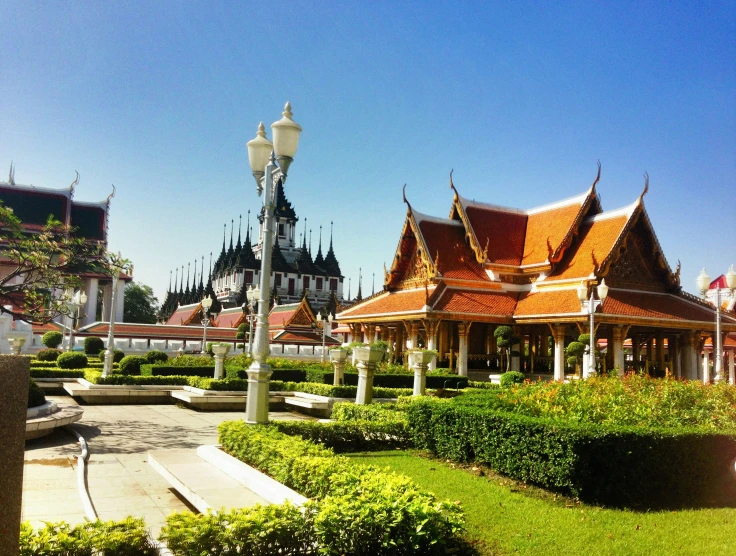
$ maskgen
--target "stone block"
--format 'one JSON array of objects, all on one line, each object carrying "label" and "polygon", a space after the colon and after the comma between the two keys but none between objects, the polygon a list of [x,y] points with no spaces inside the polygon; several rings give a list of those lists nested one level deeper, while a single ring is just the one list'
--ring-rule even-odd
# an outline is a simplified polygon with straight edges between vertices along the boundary
[{"label": "stone block", "polygon": [[3,425],[0,429],[0,452],[2,456],[3,470],[0,474],[0,556],[16,556],[19,552],[19,540],[21,517],[25,434],[30,363],[28,357],[0,356],[0,421]]}]

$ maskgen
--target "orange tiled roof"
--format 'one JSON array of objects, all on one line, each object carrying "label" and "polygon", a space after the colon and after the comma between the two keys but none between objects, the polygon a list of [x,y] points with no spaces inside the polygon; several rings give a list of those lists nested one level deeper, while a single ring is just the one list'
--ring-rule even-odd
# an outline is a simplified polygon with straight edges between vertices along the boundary
[{"label": "orange tiled roof", "polygon": [[557,270],[551,275],[551,279],[563,279],[586,278],[596,271],[596,266],[600,265],[609,255],[630,219],[630,215],[624,215],[606,218],[587,219],[579,228],[579,236]]},{"label": "orange tiled roof", "polygon": [[214,325],[219,328],[237,328],[241,323],[245,321],[245,316],[242,311],[239,307],[236,311],[226,312],[221,312],[218,316]]},{"label": "orange tiled roof", "polygon": [[[273,340],[280,343],[301,344],[318,345],[322,345],[322,336],[321,332],[296,331],[290,330],[286,330],[274,336]],[[328,335],[325,339],[325,345],[340,345],[341,342],[329,336]]]},{"label": "orange tiled roof", "polygon": [[[176,339],[201,339],[203,334],[203,327],[197,326],[153,325],[125,323],[115,323],[114,331],[116,337],[137,338]],[[217,340],[234,341],[237,329],[208,327],[207,334],[208,339]],[[78,336],[88,336],[92,335],[106,337],[108,333],[108,323],[102,322],[89,326],[78,332]]]},{"label": "orange tiled roof", "polygon": [[188,325],[196,315],[196,314],[200,309],[200,304],[183,306],[178,307],[166,322],[167,325]]},{"label": "orange tiled roof", "polygon": [[[715,310],[675,295],[646,292],[640,292],[611,289],[602,309],[605,313],[617,315],[675,320],[701,321],[711,325],[715,319]],[[729,315],[722,315],[722,322],[730,324],[736,324],[736,318]]]},{"label": "orange tiled roof", "polygon": [[480,264],[476,261],[475,256],[465,241],[465,229],[449,220],[445,223],[441,223],[435,220],[420,220],[418,224],[429,252],[429,257],[434,261],[439,252],[438,271],[444,277],[448,278],[489,281],[488,277]]},{"label": "orange tiled roof", "polygon": [[548,241],[553,251],[560,246],[574,224],[584,202],[582,199],[580,202],[534,213],[529,215],[526,227],[522,265],[544,263],[549,256]]},{"label": "orange tiled roof", "polygon": [[471,315],[481,315],[511,317],[515,308],[518,294],[514,293],[486,292],[470,291],[447,288],[434,305],[432,310],[453,313],[459,313]]},{"label": "orange tiled roof", "polygon": [[516,266],[521,264],[524,247],[525,232],[527,225],[527,216],[522,213],[499,210],[489,207],[471,205],[464,208],[466,214],[477,239],[482,249],[488,244],[488,260],[493,263]]},{"label": "orange tiled roof", "polygon": [[[420,312],[427,303],[426,291],[422,288],[413,290],[403,290],[381,294],[362,303],[357,304],[347,309],[338,315],[338,319],[347,320],[356,317],[374,316],[401,313]],[[430,296],[435,288],[431,287],[429,289]]]},{"label": "orange tiled roof", "polygon": [[581,309],[581,305],[575,289],[528,293],[521,294],[514,313],[515,318],[521,317],[543,315],[550,315],[571,314],[580,313]]}]

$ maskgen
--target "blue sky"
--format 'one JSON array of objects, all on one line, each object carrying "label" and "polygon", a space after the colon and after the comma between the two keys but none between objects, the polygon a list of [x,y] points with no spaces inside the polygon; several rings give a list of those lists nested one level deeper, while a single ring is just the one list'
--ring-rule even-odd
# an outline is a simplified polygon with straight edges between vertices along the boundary
[{"label": "blue sky", "polygon": [[734,203],[736,181],[736,3],[520,2],[223,3],[167,2],[0,2],[5,39],[0,56],[0,168],[16,163],[16,182],[64,188],[80,173],[77,201],[102,201],[117,186],[111,210],[109,245],[135,262],[135,279],[152,286],[162,299],[172,270],[221,248],[223,223],[260,208],[244,147],[261,121],[270,126],[288,99],[304,132],[287,184],[287,196],[312,232],[314,252],[320,223],[326,231],[333,219],[335,252],[355,294],[359,266],[363,268],[363,293],[370,293],[372,272],[380,289],[384,264],[393,258],[405,214],[400,191],[404,183],[415,210],[444,217],[450,209],[449,171],[462,196],[496,204],[528,209],[580,193],[592,184],[598,158],[604,167],[598,188],[605,210],[629,204],[642,192],[644,170],[652,180],[644,203],[672,268],[681,260],[683,286],[690,291],[702,265],[715,277],[736,262]]}]

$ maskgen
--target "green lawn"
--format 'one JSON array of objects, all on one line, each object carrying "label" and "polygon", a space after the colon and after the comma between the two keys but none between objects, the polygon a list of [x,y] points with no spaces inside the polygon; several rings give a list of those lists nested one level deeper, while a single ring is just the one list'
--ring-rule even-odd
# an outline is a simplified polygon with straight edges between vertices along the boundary
[{"label": "green lawn", "polygon": [[436,494],[439,498],[461,501],[466,515],[467,539],[474,544],[480,554],[557,554],[595,556],[609,554],[634,555],[669,555],[673,554],[730,555],[736,553],[736,508],[687,510],[655,512],[639,512],[609,509],[586,505],[492,474],[480,476],[470,470],[422,457],[417,451],[396,451],[348,454],[355,462],[385,466],[412,478],[422,487]]}]

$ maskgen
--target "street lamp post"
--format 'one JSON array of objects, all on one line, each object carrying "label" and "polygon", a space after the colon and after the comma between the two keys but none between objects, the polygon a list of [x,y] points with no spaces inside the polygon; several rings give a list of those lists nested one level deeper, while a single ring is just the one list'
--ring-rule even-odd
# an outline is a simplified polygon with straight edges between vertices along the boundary
[{"label": "street lamp post", "polygon": [[71,351],[74,349],[74,335],[75,321],[78,321],[79,317],[79,312],[82,306],[86,304],[88,298],[84,292],[80,290],[75,293],[67,303],[67,305],[70,310],[70,318],[71,322],[68,340],[68,350]]},{"label": "street lamp post", "polygon": [[118,251],[117,255],[110,255],[108,263],[111,274],[112,284],[110,319],[108,330],[107,346],[104,355],[104,362],[102,376],[106,377],[112,374],[114,354],[114,325],[116,309],[116,303],[117,287],[120,275],[126,267],[128,263]]},{"label": "street lamp post", "polygon": [[589,324],[590,328],[589,332],[590,342],[589,347],[588,368],[584,370],[583,377],[587,378],[596,372],[595,361],[595,338],[594,315],[597,308],[603,304],[608,294],[608,287],[603,279],[596,289],[600,300],[595,300],[593,288],[591,289],[590,298],[587,300],[587,287],[583,280],[577,289],[577,293],[581,304],[581,311],[590,315]]},{"label": "street lamp post", "polygon": [[[714,370],[715,374],[714,381],[719,382],[723,379],[722,368],[722,351],[723,353],[721,330],[721,315],[720,284],[717,284],[715,290],[716,326],[716,334],[714,349]],[[705,298],[710,287],[711,278],[706,272],[704,267],[696,280],[697,286]],[[736,287],[736,271],[732,264],[725,276],[726,280],[726,285],[732,295]],[[709,374],[705,368],[702,376],[704,383],[709,383]]]},{"label": "street lamp post", "polygon": [[328,313],[327,319],[323,319],[321,313],[318,313],[316,318],[317,318],[318,325],[322,331],[322,343],[321,362],[324,363],[325,361],[325,345],[328,328],[331,330],[332,323],[334,318],[334,315]]},{"label": "street lamp post", "polygon": [[209,317],[210,315],[210,308],[212,305],[213,301],[210,294],[202,299],[201,303],[202,307],[203,341],[202,339],[201,353],[205,354],[206,350],[206,338],[207,328],[210,323]]},{"label": "street lamp post", "polygon": [[255,287],[249,286],[246,295],[248,311],[248,321],[249,325],[248,332],[248,355],[252,357],[253,339],[253,330],[254,310],[260,295],[260,290],[258,286]]},{"label": "street lamp post", "polygon": [[246,405],[246,422],[250,424],[268,423],[269,380],[272,371],[266,361],[270,351],[269,343],[268,302],[264,297],[269,295],[271,288],[271,256],[273,244],[273,236],[274,214],[278,185],[286,180],[288,170],[298,147],[299,138],[302,128],[292,120],[291,104],[287,102],[284,110],[282,119],[272,124],[273,143],[266,138],[265,129],[262,122],[259,126],[257,136],[247,143],[249,161],[253,175],[256,181],[258,195],[263,194],[263,218],[260,281],[256,333],[252,354],[254,360],[248,371],[248,393]]}]

